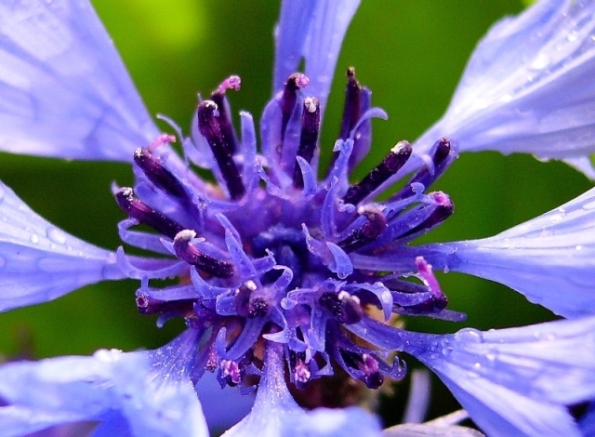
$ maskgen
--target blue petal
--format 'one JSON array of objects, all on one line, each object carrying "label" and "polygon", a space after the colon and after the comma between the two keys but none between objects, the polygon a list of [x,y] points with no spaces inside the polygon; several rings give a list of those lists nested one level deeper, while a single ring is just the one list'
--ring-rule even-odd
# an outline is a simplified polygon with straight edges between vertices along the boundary
[{"label": "blue petal", "polygon": [[252,412],[239,423],[225,433],[222,437],[313,437],[336,436],[342,437],[371,436],[380,437],[380,428],[376,419],[358,408],[351,408],[343,410],[335,410],[319,409],[307,412],[301,409],[293,399],[286,386],[282,345],[268,342],[265,354],[265,366]]},{"label": "blue petal", "polygon": [[[595,313],[595,189],[591,189],[568,203],[543,215],[490,238],[449,244],[430,246],[437,253],[428,255],[430,262],[437,268],[445,268],[474,275],[502,283],[522,293],[532,302],[541,304],[558,314],[568,318]],[[425,255],[424,249],[420,247],[420,254]]]},{"label": "blue petal", "polygon": [[157,132],[112,42],[88,1],[54,0],[50,2],[4,2],[0,8],[0,33],[2,40],[0,47],[0,91],[3,96],[0,105],[0,149],[11,152],[67,158],[119,160],[130,161],[135,148],[147,144],[156,138]]},{"label": "blue petal", "polygon": [[284,425],[280,436],[287,437],[301,436],[308,437],[381,437],[380,427],[377,419],[369,413],[357,407],[350,407],[343,409],[336,409],[318,408],[307,413],[306,420],[301,421],[297,421],[295,417],[291,417]]},{"label": "blue petal", "polygon": [[527,435],[554,436],[577,436],[581,435],[575,422],[565,407],[595,398],[595,342],[592,337],[595,327],[595,317],[570,321],[566,320],[526,327],[484,332],[466,328],[453,335],[440,336],[401,332],[404,343],[404,350],[413,355],[433,370],[449,388],[478,425],[491,436]]},{"label": "blue petal", "polygon": [[99,430],[122,429],[124,417],[133,436],[162,437],[168,436],[185,437],[209,436],[199,402],[189,377],[193,356],[188,350],[195,348],[196,334],[189,330],[168,345],[155,351],[130,353],[126,354],[115,350],[100,350],[91,357],[65,357],[48,359],[37,362],[19,362],[6,364],[0,367],[0,396],[9,404],[0,408],[0,427],[4,435],[21,435],[66,422],[89,420],[108,421],[106,425],[100,425]]},{"label": "blue petal", "polygon": [[297,70],[301,60],[305,60],[305,73],[310,80],[307,94],[315,96],[319,99],[321,108],[325,108],[326,102],[343,38],[360,2],[359,0],[348,0],[339,2],[331,0],[321,0],[304,2],[299,0],[283,0],[280,19],[276,33],[276,57],[274,77],[274,94],[282,89],[283,85],[289,76]]},{"label": "blue petal", "polygon": [[104,280],[119,279],[125,277],[117,266],[115,254],[88,244],[57,229],[34,212],[5,185],[0,182],[0,279],[3,288],[0,297],[0,311],[31,304],[39,303],[54,299],[83,286]]},{"label": "blue petal", "polygon": [[[569,159],[574,167],[578,161],[585,167],[587,157],[595,151],[595,83],[592,79],[595,74],[595,3],[553,0],[539,1],[518,17],[504,19],[495,25],[478,45],[468,64],[451,103],[442,119],[417,141],[416,149],[417,153],[426,153],[436,139],[445,136],[458,141],[461,151],[496,150],[506,154],[516,152],[532,153],[540,158]],[[588,165],[587,175],[595,176],[592,166]]]}]

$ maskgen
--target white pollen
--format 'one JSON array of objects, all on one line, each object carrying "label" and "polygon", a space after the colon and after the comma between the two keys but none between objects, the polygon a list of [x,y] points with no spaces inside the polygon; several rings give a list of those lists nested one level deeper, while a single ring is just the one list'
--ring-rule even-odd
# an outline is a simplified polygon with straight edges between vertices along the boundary
[{"label": "white pollen", "polygon": [[316,110],[316,99],[313,97],[308,97],[304,100],[304,104],[306,108],[309,113],[314,113]]},{"label": "white pollen", "polygon": [[391,150],[392,153],[397,154],[404,148],[408,146],[409,144],[409,142],[405,140],[401,141],[399,141]]},{"label": "white pollen", "polygon": [[196,232],[192,230],[188,229],[186,229],[177,233],[175,237],[175,240],[191,240],[196,237]]}]

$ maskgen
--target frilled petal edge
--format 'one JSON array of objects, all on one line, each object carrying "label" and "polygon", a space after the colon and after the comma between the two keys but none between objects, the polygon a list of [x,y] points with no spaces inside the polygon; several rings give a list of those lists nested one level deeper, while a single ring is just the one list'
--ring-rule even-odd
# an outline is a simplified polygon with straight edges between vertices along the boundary
[{"label": "frilled petal edge", "polygon": [[461,151],[496,150],[506,154],[517,152],[531,153],[542,159],[568,159],[569,163],[593,178],[595,172],[587,157],[595,152],[595,83],[592,79],[595,69],[595,3],[591,1],[577,2],[572,1],[544,0],[538,2],[519,16],[505,19],[495,24],[477,46],[464,72],[454,96],[444,116],[416,142],[416,154],[426,153],[435,139],[445,136],[458,141]]},{"label": "frilled petal edge", "polygon": [[2,38],[0,49],[0,90],[3,97],[0,102],[0,151],[66,158],[118,160],[130,161],[135,148],[147,144],[157,136],[157,132],[112,42],[88,0],[54,0],[50,2],[4,2],[0,7],[0,34]]},{"label": "frilled petal edge", "polygon": [[3,223],[0,227],[0,280],[2,287],[0,294],[0,311],[48,301],[54,299],[83,286],[104,280],[121,279],[124,275],[117,265],[115,253],[104,250],[69,235],[55,227],[34,212],[8,187],[0,182],[0,219]]},{"label": "frilled petal edge", "polygon": [[90,357],[64,357],[48,359],[37,362],[15,362],[0,366],[0,395],[5,405],[0,408],[0,428],[3,436],[18,436],[63,423],[91,420],[103,422],[97,430],[103,432],[107,429],[119,429],[131,435],[147,437],[184,436],[192,437],[209,436],[199,402],[189,377],[189,371],[193,358],[188,349],[193,349],[197,340],[194,331],[187,331],[170,344],[154,351],[127,353],[115,350],[100,350]]}]

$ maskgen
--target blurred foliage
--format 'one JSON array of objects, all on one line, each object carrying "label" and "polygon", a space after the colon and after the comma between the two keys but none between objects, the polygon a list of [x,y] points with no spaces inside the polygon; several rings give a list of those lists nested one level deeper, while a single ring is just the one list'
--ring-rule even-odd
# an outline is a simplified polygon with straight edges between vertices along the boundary
[{"label": "blurred foliage", "polygon": [[[323,160],[328,161],[342,110],[344,72],[348,66],[356,67],[358,79],[374,91],[374,104],[385,109],[391,117],[388,121],[374,121],[374,149],[355,173],[360,178],[400,139],[414,139],[442,115],[473,47],[493,22],[507,14],[519,12],[523,6],[522,0],[416,0],[372,0],[364,1],[349,30],[339,62],[323,129]],[[245,109],[258,118],[271,92],[273,56],[273,28],[278,15],[278,5],[271,1],[208,1],[182,0],[163,2],[94,0],[94,4],[122,56],[151,114],[165,113],[187,130],[196,102],[196,93],[208,94],[224,78],[234,73],[242,76],[242,91],[230,96],[234,112]],[[558,162],[541,163],[529,156],[503,156],[494,152],[463,155],[435,187],[449,193],[456,206],[456,214],[423,241],[445,241],[489,236],[557,206],[587,189],[591,184],[580,174]],[[65,354],[88,354],[101,347],[129,350],[158,347],[172,338],[183,326],[174,322],[159,330],[154,326],[155,318],[138,316],[132,295],[138,284],[132,281],[93,285],[51,303],[9,312],[0,316],[0,352],[4,354],[43,357]],[[132,180],[128,165],[111,163],[73,162],[2,154],[0,175],[31,207],[63,229],[100,246],[113,249],[119,245],[115,224],[124,217],[113,201],[109,187],[112,181],[128,185]],[[528,303],[522,296],[494,283],[458,274],[440,275],[441,284],[450,298],[450,308],[468,313],[466,325],[484,329],[527,324],[553,318],[548,311]],[[449,333],[463,326],[417,318],[406,321],[411,329]],[[447,412],[453,406],[444,406],[435,412]],[[63,129],[68,130],[68,120],[63,120]]]}]

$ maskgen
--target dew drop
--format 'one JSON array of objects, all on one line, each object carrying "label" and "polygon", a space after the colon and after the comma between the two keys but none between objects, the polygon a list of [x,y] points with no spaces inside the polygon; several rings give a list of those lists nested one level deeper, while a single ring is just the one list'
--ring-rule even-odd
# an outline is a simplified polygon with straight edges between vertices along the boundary
[{"label": "dew drop", "polygon": [[539,70],[546,68],[550,63],[551,61],[550,56],[542,53],[542,54],[538,55],[536,59],[532,62],[531,67],[532,69]]},{"label": "dew drop", "polygon": [[592,200],[592,201],[585,203],[582,207],[582,209],[587,210],[591,210],[595,209],[595,200]]},{"label": "dew drop", "polygon": [[579,251],[582,250],[582,245],[576,245],[575,248],[575,250]]},{"label": "dew drop", "polygon": [[63,232],[55,228],[51,227],[52,228],[48,228],[47,233],[48,238],[52,241],[57,244],[63,245],[66,241],[66,237]]},{"label": "dew drop", "polygon": [[471,328],[464,328],[454,334],[455,339],[459,341],[471,343],[483,343],[483,334],[479,331],[475,329]]},{"label": "dew drop", "polygon": [[39,243],[39,239],[38,235],[34,234],[33,233],[30,237],[30,241],[35,244]]}]

